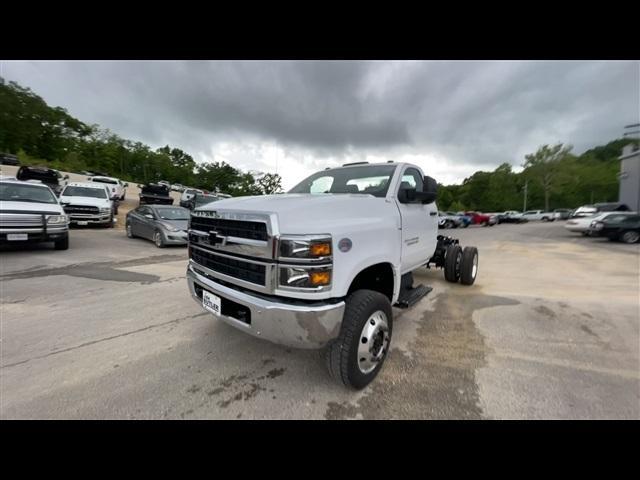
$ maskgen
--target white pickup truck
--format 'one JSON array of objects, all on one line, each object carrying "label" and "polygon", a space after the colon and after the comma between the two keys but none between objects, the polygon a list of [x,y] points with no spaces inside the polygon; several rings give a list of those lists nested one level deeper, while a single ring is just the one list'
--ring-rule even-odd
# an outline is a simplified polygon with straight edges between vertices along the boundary
[{"label": "white pickup truck", "polygon": [[302,348],[326,348],[327,367],[334,378],[348,386],[359,389],[371,382],[380,370],[389,350],[393,322],[392,306],[407,308],[422,298],[432,288],[413,284],[412,270],[433,266],[444,268],[447,281],[474,284],[478,266],[478,251],[473,247],[460,248],[458,240],[438,235],[437,184],[431,177],[425,177],[419,167],[410,164],[389,162],[381,164],[352,164],[319,172],[305,179],[286,194],[233,198],[208,204],[192,212],[189,228],[189,261],[187,276],[190,293],[197,302],[220,319],[252,335],[285,345]]}]

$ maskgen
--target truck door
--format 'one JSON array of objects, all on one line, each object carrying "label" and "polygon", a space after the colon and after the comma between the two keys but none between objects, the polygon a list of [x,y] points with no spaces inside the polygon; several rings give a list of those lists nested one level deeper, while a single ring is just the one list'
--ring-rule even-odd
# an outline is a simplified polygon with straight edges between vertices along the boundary
[{"label": "truck door", "polygon": [[[402,232],[401,273],[406,273],[426,263],[433,254],[436,246],[438,227],[438,219],[436,202],[429,204],[423,204],[419,201],[414,203],[398,203],[401,217]],[[423,177],[420,171],[413,167],[405,167],[399,187],[409,186],[419,191],[423,191]]]}]

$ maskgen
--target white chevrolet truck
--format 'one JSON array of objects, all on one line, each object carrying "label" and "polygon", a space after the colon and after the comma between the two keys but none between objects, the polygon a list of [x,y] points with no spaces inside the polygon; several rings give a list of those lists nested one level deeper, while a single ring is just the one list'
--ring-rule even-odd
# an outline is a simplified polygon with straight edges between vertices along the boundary
[{"label": "white chevrolet truck", "polygon": [[358,163],[321,171],[305,179],[286,194],[233,198],[208,204],[192,212],[189,228],[189,261],[187,276],[190,293],[196,301],[218,318],[247,333],[276,343],[299,348],[326,348],[327,369],[335,379],[352,388],[361,389],[371,382],[380,371],[389,350],[393,326],[392,307],[408,308],[429,292],[432,288],[413,284],[412,271],[433,265],[444,269],[446,280],[470,285],[474,283],[478,268],[478,251],[473,247],[460,248],[458,240],[438,235],[437,184],[415,165],[389,162],[381,164]]}]

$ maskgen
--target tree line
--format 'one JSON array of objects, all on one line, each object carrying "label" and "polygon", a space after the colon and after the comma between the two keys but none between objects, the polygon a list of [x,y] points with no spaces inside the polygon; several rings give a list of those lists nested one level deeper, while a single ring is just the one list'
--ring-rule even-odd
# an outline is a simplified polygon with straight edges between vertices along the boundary
[{"label": "tree line", "polygon": [[267,194],[282,192],[281,177],[277,174],[268,173],[259,175],[237,169],[225,162],[214,162],[198,163],[187,153],[180,149],[166,146],[153,150],[147,145],[122,138],[114,133],[97,125],[88,125],[73,117],[63,108],[50,106],[29,88],[25,88],[14,82],[7,82],[0,76],[0,152],[17,154],[22,164],[35,165],[44,165],[60,170],[72,172],[91,171],[104,172],[127,181],[141,183],[155,182],[162,180],[207,190],[224,192],[234,196]]},{"label": "tree line", "polygon": [[[162,180],[208,190],[216,190],[236,196],[277,193],[282,191],[280,175],[268,173],[258,176],[235,168],[225,162],[196,163],[190,155],[180,149],[167,146],[154,150],[145,144],[124,139],[110,131],[95,125],[88,125],[73,117],[63,108],[50,106],[30,89],[0,78],[0,152],[17,153],[23,164],[46,164],[56,169],[73,172],[87,171],[100,171],[131,182],[145,183]],[[618,194],[619,157],[624,145],[638,140],[618,139],[576,155],[571,146],[562,144],[541,146],[537,151],[525,156],[522,171],[517,174],[509,163],[503,163],[492,172],[478,171],[458,185],[440,185],[438,204],[441,210],[475,210],[489,212],[523,209],[526,189],[528,209],[574,208],[587,203],[617,201]]]},{"label": "tree line", "polygon": [[467,178],[459,185],[439,186],[439,195],[438,204],[440,209],[457,211],[470,210],[493,212],[524,209],[525,191],[527,199],[526,209],[541,209],[548,211],[558,208],[575,208],[582,205],[600,202],[614,202],[618,200],[619,190],[618,174],[620,170],[619,158],[625,145],[638,140],[626,139],[616,139],[604,145],[593,148],[579,155],[573,154],[571,146],[560,143],[555,145],[542,145],[536,152],[525,155],[522,172],[516,173],[509,163],[503,163],[491,172],[479,171]]}]

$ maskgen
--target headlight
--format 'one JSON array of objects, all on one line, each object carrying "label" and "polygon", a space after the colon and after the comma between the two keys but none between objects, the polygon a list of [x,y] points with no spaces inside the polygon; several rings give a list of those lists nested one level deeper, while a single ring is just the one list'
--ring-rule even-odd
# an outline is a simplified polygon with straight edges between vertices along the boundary
[{"label": "headlight", "polygon": [[177,228],[174,226],[170,224],[165,224],[163,223],[161,224],[163,228],[170,232],[177,232],[181,230],[182,229]]},{"label": "headlight", "polygon": [[331,285],[332,267],[295,267],[281,267],[279,276],[280,280],[280,285],[285,287],[306,288],[316,288]]},{"label": "headlight", "polygon": [[112,209],[109,207],[103,207],[105,208],[100,208],[100,212],[104,214],[105,213],[110,213]]},{"label": "headlight", "polygon": [[57,225],[64,224],[68,223],[68,216],[66,215],[52,215],[47,217],[47,224],[50,225]]},{"label": "headlight", "polygon": [[279,249],[280,257],[289,258],[298,258],[303,259],[307,258],[314,259],[331,256],[332,252],[331,243],[331,237],[323,236],[301,236],[298,238],[291,236],[285,236],[280,239],[280,247]]}]

